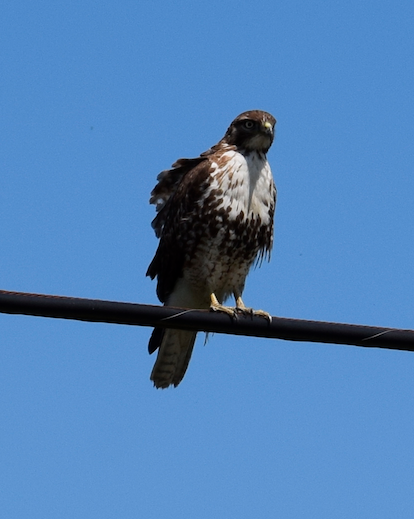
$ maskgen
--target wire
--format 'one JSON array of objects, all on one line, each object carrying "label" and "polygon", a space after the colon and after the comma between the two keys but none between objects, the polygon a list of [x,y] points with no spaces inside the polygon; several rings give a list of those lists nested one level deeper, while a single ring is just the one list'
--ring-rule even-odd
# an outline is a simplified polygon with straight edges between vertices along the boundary
[{"label": "wire", "polygon": [[197,310],[90,299],[6,291],[0,290],[0,313],[16,314],[128,325],[135,325],[155,327],[164,327],[190,330],[272,338],[294,341],[329,343],[414,351],[414,330],[409,330],[348,324],[273,317],[271,322],[262,317],[248,314],[238,314],[235,319],[221,312],[212,312],[208,310]]}]

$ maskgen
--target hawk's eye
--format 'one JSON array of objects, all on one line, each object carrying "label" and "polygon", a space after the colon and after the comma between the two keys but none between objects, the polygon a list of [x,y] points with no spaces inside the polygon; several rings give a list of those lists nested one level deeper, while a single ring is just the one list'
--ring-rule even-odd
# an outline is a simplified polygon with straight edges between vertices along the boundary
[{"label": "hawk's eye", "polygon": [[254,121],[249,120],[245,120],[243,126],[247,129],[252,129],[255,125]]}]

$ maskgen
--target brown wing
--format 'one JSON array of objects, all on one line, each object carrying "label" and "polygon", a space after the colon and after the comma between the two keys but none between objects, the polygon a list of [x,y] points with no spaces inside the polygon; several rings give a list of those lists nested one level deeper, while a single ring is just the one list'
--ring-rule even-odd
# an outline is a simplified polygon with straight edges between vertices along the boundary
[{"label": "brown wing", "polygon": [[174,169],[160,173],[159,182],[152,192],[151,203],[158,203],[158,214],[152,224],[160,241],[154,257],[146,273],[153,279],[158,277],[157,294],[161,302],[165,303],[173,290],[177,280],[181,276],[186,256],[190,258],[197,245],[201,236],[197,231],[200,225],[201,213],[199,201],[203,199],[203,194],[209,186],[208,182],[211,166],[211,162],[208,157],[204,156],[196,159],[181,159],[174,164]]},{"label": "brown wing", "polygon": [[273,180],[270,191],[271,195],[268,212],[269,212],[270,223],[267,227],[265,226],[258,226],[256,238],[259,246],[259,250],[258,254],[256,258],[256,265],[261,265],[263,259],[270,261],[270,258],[273,245],[273,239],[274,217],[276,205],[277,189]]},{"label": "brown wing", "polygon": [[172,165],[172,169],[162,171],[157,177],[158,182],[154,189],[151,191],[150,204],[156,205],[157,215],[151,224],[155,231],[157,237],[161,236],[163,227],[168,213],[168,203],[176,191],[184,176],[192,170],[201,162],[206,160],[206,157],[200,157],[192,159],[180,159]]}]

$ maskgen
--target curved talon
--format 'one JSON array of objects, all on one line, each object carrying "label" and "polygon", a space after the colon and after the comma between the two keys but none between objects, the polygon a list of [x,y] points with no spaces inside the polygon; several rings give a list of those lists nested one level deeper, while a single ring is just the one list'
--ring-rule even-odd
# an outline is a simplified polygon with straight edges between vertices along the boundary
[{"label": "curved talon", "polygon": [[260,317],[262,317],[268,320],[270,324],[272,321],[272,317],[269,313],[262,310],[254,310],[253,313],[253,315]]},{"label": "curved talon", "polygon": [[216,297],[214,293],[210,296],[211,301],[210,304],[210,311],[222,312],[225,313],[231,317],[231,318],[236,319],[237,317],[237,309],[233,307],[223,306],[225,305],[220,304]]},{"label": "curved talon", "polygon": [[255,316],[262,317],[266,319],[271,323],[273,319],[269,313],[262,310],[255,310],[252,308],[245,306],[240,296],[236,297],[236,307],[231,307],[222,305],[217,299],[213,292],[210,297],[211,300],[210,305],[210,311],[216,311],[225,313],[235,320],[239,314],[248,315],[252,318]]},{"label": "curved talon", "polygon": [[244,304],[240,295],[236,297],[236,309],[241,312],[248,313],[253,317],[253,316],[257,316],[262,317],[266,319],[271,323],[272,322],[272,318],[270,314],[269,313],[262,310],[255,310],[252,308],[247,308]]},{"label": "curved talon", "polygon": [[252,319],[253,318],[254,312],[253,308],[242,307],[236,306],[235,308],[235,312],[241,314],[245,315],[249,315]]},{"label": "curved talon", "polygon": [[225,313],[231,317],[233,318],[237,318],[237,308],[224,306],[225,305],[211,305],[210,307],[210,311],[217,312],[221,312]]}]

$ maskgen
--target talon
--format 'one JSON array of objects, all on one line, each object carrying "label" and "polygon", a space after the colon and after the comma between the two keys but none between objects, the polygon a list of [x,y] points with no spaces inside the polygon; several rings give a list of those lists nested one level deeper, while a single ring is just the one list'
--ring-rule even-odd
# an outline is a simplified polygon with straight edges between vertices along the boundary
[{"label": "talon", "polygon": [[254,310],[252,308],[242,307],[236,306],[235,311],[239,314],[248,315],[252,318],[254,314]]},{"label": "talon", "polygon": [[237,308],[225,306],[219,303],[214,293],[213,292],[210,296],[210,310],[213,311],[221,312],[225,313],[231,317],[232,319],[237,318]]},{"label": "talon", "polygon": [[270,314],[269,313],[262,310],[255,310],[252,308],[247,308],[242,300],[241,296],[237,296],[236,299],[236,309],[242,313],[248,314],[246,313],[249,313],[253,318],[253,316],[257,316],[262,317],[266,319],[271,323],[272,322],[272,318]]},{"label": "talon", "polygon": [[253,315],[260,317],[262,317],[268,320],[270,324],[272,322],[272,318],[271,314],[262,310],[253,310]]},{"label": "talon", "polygon": [[249,307],[246,307],[240,296],[236,296],[236,307],[231,307],[222,305],[217,299],[213,292],[210,296],[210,311],[216,311],[225,313],[235,320],[239,314],[248,315],[252,318],[255,316],[262,317],[266,319],[271,323],[273,319],[269,313],[262,310],[255,310]]}]

